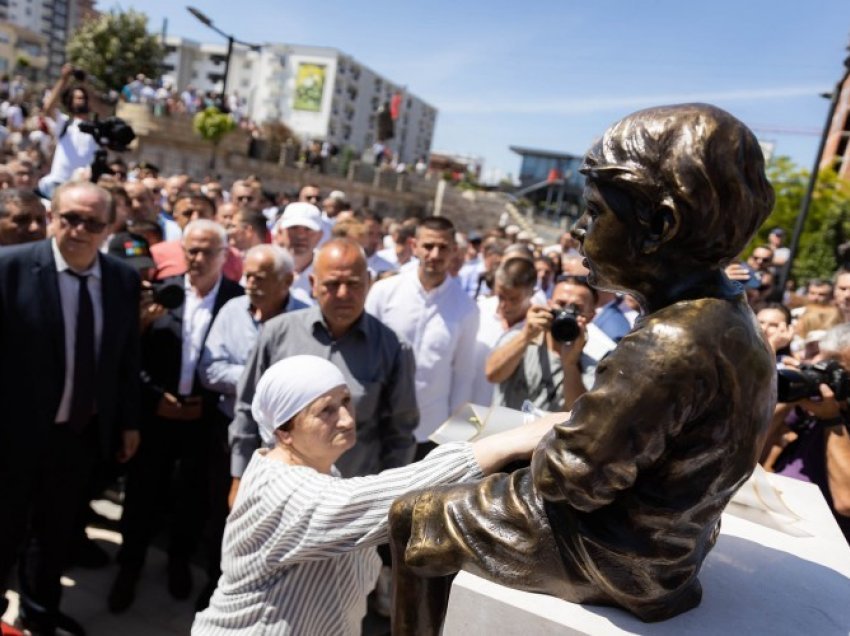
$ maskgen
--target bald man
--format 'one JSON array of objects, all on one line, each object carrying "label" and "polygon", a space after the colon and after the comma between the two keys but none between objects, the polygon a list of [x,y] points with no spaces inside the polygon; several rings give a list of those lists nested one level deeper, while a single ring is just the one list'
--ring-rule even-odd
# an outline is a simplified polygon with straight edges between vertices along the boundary
[{"label": "bald man", "polygon": [[274,317],[265,324],[238,388],[235,418],[230,429],[231,453],[231,471],[236,486],[252,454],[260,444],[258,428],[251,414],[251,405],[256,385],[263,372],[274,363],[289,356],[307,354],[320,356],[333,362],[344,375],[351,389],[359,441],[335,464],[344,476],[374,474],[382,470],[405,465],[411,461],[415,447],[413,432],[419,423],[414,384],[414,361],[412,350],[387,327],[364,311],[369,279],[365,255],[360,245],[349,239],[334,239],[325,244],[317,254],[311,279],[316,305],[307,309]]}]

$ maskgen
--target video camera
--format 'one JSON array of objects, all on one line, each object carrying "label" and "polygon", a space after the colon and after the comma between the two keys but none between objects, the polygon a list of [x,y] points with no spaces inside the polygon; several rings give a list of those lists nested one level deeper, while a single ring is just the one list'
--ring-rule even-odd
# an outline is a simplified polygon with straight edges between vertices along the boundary
[{"label": "video camera", "polygon": [[103,148],[118,152],[122,152],[127,150],[130,143],[134,140],[136,136],[132,128],[123,119],[116,117],[110,117],[100,122],[95,114],[95,119],[91,121],[81,122],[78,125],[79,130],[94,137],[95,141]]},{"label": "video camera", "polygon": [[803,364],[798,368],[786,368],[778,370],[778,402],[787,403],[809,398],[820,396],[820,384],[826,384],[835,395],[836,400],[844,401],[850,398],[850,374],[835,360],[826,360],[813,364]]},{"label": "video camera", "polygon": [[179,307],[183,304],[185,298],[185,294],[183,286],[176,283],[152,282],[149,287],[143,287],[142,294],[149,294],[152,303],[160,305],[166,309],[175,309]]},{"label": "video camera", "polygon": [[100,147],[96,151],[91,166],[91,182],[96,183],[103,174],[110,174],[106,149],[118,152],[126,151],[130,143],[134,140],[136,136],[132,128],[123,119],[116,117],[110,117],[100,122],[95,114],[94,120],[78,123],[79,130],[92,136]]}]

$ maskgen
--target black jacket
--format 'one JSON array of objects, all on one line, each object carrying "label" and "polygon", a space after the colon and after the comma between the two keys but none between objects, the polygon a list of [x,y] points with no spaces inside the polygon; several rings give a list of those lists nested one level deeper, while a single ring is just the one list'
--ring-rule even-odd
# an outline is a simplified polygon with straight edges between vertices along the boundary
[{"label": "black jacket", "polygon": [[[153,414],[164,390],[177,396],[181,368],[184,304],[175,309],[170,310],[150,326],[142,337],[142,344],[143,416],[148,417]],[[243,287],[223,276],[213,307],[212,318],[203,339],[204,343],[211,325],[220,309],[227,301],[244,293]],[[196,374],[192,394],[205,397],[205,412],[209,412],[207,408],[209,402],[215,403],[214,396],[201,386]],[[183,285],[183,276],[167,278],[164,282]]]},{"label": "black jacket", "polygon": [[[65,339],[58,279],[50,238],[42,241],[0,249],[0,419],[0,461],[19,466],[37,456],[44,447],[49,429],[55,420],[64,388],[65,372]],[[103,325],[97,369],[96,394],[101,450],[105,455],[114,451],[121,430],[138,428],[139,402],[139,277],[134,269],[117,259],[99,254],[102,277]]]}]

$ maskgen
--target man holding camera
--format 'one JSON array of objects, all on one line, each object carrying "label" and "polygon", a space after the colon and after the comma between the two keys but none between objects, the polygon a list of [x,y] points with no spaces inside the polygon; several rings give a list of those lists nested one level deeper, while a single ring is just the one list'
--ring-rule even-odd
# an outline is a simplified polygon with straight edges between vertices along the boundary
[{"label": "man holding camera", "polygon": [[[532,305],[527,311],[525,323],[521,331],[494,349],[488,358],[485,368],[488,381],[495,384],[494,404],[519,409],[527,398],[535,407],[548,411],[570,410],[574,401],[586,391],[583,375],[592,377],[594,364],[590,356],[582,355],[587,338],[587,324],[593,319],[597,292],[588,285],[586,278],[577,276],[560,276],[548,306]],[[565,309],[571,312],[578,329],[578,335],[570,342],[559,341],[553,334],[552,326],[555,315]]]},{"label": "man holding camera", "polygon": [[[808,373],[811,385],[820,380],[819,395],[798,401],[781,403],[777,406],[767,444],[761,460],[766,469],[818,485],[846,539],[850,542],[850,423],[850,406],[847,396],[837,395],[847,390],[848,377],[846,371],[838,373],[823,373],[810,369]],[[829,330],[819,343],[820,352],[813,362],[836,361],[844,369],[850,368],[850,324],[844,323]],[[783,394],[781,381],[779,399],[790,399]]]},{"label": "man holding camera", "polygon": [[[43,196],[50,197],[57,186],[69,180],[76,169],[89,167],[93,162],[98,145],[94,137],[80,129],[80,124],[87,121],[90,108],[88,91],[82,86],[67,87],[73,78],[80,82],[84,81],[85,73],[66,63],[62,68],[60,76],[51,91],[44,105],[44,114],[54,120],[54,134],[57,141],[50,172],[39,181],[39,190]],[[59,112],[56,107],[61,100],[69,115]]]}]

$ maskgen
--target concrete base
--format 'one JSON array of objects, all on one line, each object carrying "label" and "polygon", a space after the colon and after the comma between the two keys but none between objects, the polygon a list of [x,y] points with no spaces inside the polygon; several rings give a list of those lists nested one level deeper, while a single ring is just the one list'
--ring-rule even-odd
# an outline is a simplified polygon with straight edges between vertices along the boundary
[{"label": "concrete base", "polygon": [[542,635],[574,635],[651,634],[655,635],[744,634],[847,636],[850,628],[850,551],[817,486],[771,474],[768,479],[781,493],[787,506],[801,517],[795,533],[812,536],[795,536],[728,513],[724,514],[720,538],[703,565],[700,576],[704,598],[698,608],[664,622],[647,624],[620,609],[568,603],[555,598],[513,590],[462,571],[454,581],[443,636]]}]

